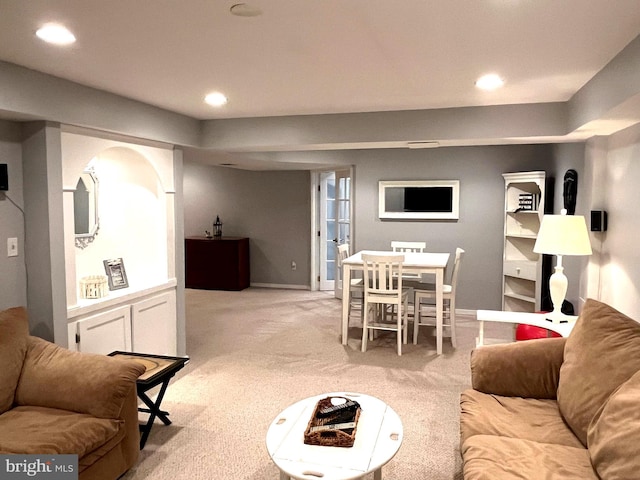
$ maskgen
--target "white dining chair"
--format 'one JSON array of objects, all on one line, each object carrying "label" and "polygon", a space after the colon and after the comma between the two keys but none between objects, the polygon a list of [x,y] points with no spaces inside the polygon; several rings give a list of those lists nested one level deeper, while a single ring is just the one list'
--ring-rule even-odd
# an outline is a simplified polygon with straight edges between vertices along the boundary
[{"label": "white dining chair", "polygon": [[[434,304],[436,296],[435,284],[422,283],[424,284],[412,284],[414,291],[414,320],[413,343],[417,344],[418,335],[420,326],[435,326],[435,317]],[[449,327],[452,347],[457,348],[455,321],[456,296],[457,286],[461,264],[465,251],[457,247],[450,284],[443,285],[443,327]],[[426,300],[430,301],[427,306],[422,303]]]},{"label": "white dining chair", "polygon": [[[350,280],[348,306],[348,313],[347,322],[351,315],[352,307],[356,307],[360,312],[360,317],[362,321],[364,311],[362,303],[364,293],[363,280],[362,278],[352,278]],[[337,246],[338,254],[338,263],[340,275],[342,275],[342,262],[350,256],[350,244],[342,244]]]},{"label": "white dining chair", "polygon": [[391,247],[393,252],[424,252],[426,248],[426,242],[418,242],[396,241],[391,241]]},{"label": "white dining chair", "polygon": [[[391,241],[391,247],[393,252],[399,252],[406,253],[410,252],[417,253],[423,253],[426,249],[426,242],[410,241]],[[415,300],[413,291],[415,283],[425,281],[424,275],[416,273],[405,273],[403,276],[404,285],[408,290],[409,299],[415,306]]]},{"label": "white dining chair", "polygon": [[[426,248],[426,242],[408,241],[391,241],[391,247],[393,252],[399,252],[406,253],[410,252],[419,253],[423,253]],[[420,281],[422,278],[422,274],[410,273],[406,273],[402,275],[406,283],[407,282]],[[409,286],[409,285],[405,283],[405,286]],[[411,292],[409,297],[412,297]]]},{"label": "white dining chair", "polygon": [[[374,331],[380,330],[397,331],[397,349],[398,355],[402,355],[402,343],[407,343],[408,325],[408,291],[402,287],[402,270],[404,255],[400,254],[384,255],[376,255],[362,254],[364,285],[362,353],[367,351],[367,340],[370,335],[372,340]],[[378,314],[390,305],[395,307],[395,321],[385,322],[383,316]]]}]

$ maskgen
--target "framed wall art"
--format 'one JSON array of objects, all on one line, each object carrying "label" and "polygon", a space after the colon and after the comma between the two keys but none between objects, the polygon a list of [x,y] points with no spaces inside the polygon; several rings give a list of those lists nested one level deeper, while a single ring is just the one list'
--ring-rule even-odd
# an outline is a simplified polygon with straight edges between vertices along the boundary
[{"label": "framed wall art", "polygon": [[459,180],[432,181],[428,180],[418,180],[414,181],[379,181],[379,219],[417,219],[434,220],[443,219],[447,220],[459,218]]},{"label": "framed wall art", "polygon": [[103,262],[108,280],[109,290],[115,290],[129,287],[124,264],[122,258],[118,258],[116,259],[103,260]]}]

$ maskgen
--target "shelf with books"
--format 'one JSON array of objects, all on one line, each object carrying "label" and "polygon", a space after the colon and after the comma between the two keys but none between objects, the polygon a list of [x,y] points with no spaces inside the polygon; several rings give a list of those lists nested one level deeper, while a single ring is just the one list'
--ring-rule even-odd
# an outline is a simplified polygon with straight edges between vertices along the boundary
[{"label": "shelf with books", "polygon": [[533,252],[542,217],[549,205],[550,192],[546,190],[547,180],[545,171],[504,173],[505,188],[504,245],[503,261],[502,308],[507,311],[534,312],[540,310],[544,279],[543,274],[543,256]]}]

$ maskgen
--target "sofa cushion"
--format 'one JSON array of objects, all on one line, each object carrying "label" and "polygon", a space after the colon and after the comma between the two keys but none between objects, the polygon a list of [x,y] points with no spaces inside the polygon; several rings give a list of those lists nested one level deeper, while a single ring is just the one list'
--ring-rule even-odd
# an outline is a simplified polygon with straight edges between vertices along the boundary
[{"label": "sofa cushion", "polygon": [[523,342],[492,345],[474,349],[471,354],[472,387],[478,391],[510,397],[518,397],[548,399],[556,399],[560,372],[564,356],[565,338],[538,339],[534,342]]},{"label": "sofa cushion", "polygon": [[638,407],[638,399],[640,399],[640,371],[616,390],[597,413],[588,430],[588,444],[593,466],[602,479],[618,479],[637,478],[640,471],[640,457],[637,453],[640,442],[640,411]]},{"label": "sofa cushion", "polygon": [[558,387],[558,403],[564,419],[583,444],[587,446],[587,430],[591,421],[596,413],[613,391],[626,381],[640,369],[640,324],[609,306],[592,299],[588,299],[578,320],[565,345],[564,361],[560,370],[560,377]]},{"label": "sofa cushion", "polygon": [[0,415],[12,407],[27,348],[27,338],[29,334],[27,313],[25,309],[21,307],[17,307],[0,312]]},{"label": "sofa cushion", "polygon": [[546,479],[579,480],[599,480],[591,465],[588,451],[582,447],[573,447],[561,445],[555,445],[505,437],[489,435],[476,435],[468,440],[462,449],[464,461],[463,472],[465,480],[497,480],[501,479],[518,480]]},{"label": "sofa cushion", "polygon": [[108,443],[114,445],[121,440],[124,435],[123,421],[96,418],[88,415],[50,408],[24,406],[15,408],[0,415],[0,429],[3,433],[0,437],[0,454],[77,454],[79,459]]},{"label": "sofa cushion", "polygon": [[583,448],[580,442],[563,421],[555,400],[514,397],[506,397],[478,392],[472,389],[464,391],[461,395],[461,412],[460,417],[461,447],[469,437],[476,435],[498,435],[513,438],[519,438],[544,443],[555,444]]},{"label": "sofa cushion", "polygon": [[97,354],[73,352],[37,337],[29,337],[27,353],[15,397],[15,403],[19,405],[48,407],[88,414],[100,418],[115,418],[119,416],[125,400],[132,390],[136,388],[136,380],[145,370],[144,366],[133,360],[124,360]]}]

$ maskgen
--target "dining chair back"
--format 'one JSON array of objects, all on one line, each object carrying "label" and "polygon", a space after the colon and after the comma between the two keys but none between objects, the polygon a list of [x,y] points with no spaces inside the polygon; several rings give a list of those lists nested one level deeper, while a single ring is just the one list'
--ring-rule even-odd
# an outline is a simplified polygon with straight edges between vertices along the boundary
[{"label": "dining chair back", "polygon": [[350,245],[346,243],[345,244],[341,244],[337,246],[339,265],[340,266],[342,265],[342,261],[346,259],[350,254]]},{"label": "dining chair back", "polygon": [[426,242],[418,242],[396,241],[391,241],[392,252],[424,252],[426,248]]},{"label": "dining chair back", "polygon": [[[400,254],[379,255],[362,254],[364,281],[364,288],[362,352],[366,352],[368,337],[373,340],[373,332],[377,330],[384,330],[397,331],[397,349],[398,355],[402,355],[402,343],[407,343],[408,319],[407,291],[402,286],[402,274],[404,255]],[[387,322],[382,312],[386,312],[386,306],[395,307],[395,322]]]},{"label": "dining chair back", "polygon": [[[400,252],[407,253],[412,252],[421,253],[425,251],[426,247],[426,242],[393,241],[391,242],[392,252]],[[420,274],[413,273],[404,274],[405,281],[419,281],[424,277]]]},{"label": "dining chair back", "polygon": [[[450,283],[443,286],[443,302],[445,307],[443,317],[443,327],[449,327],[451,341],[453,348],[457,347],[455,319],[456,298],[457,288],[461,265],[465,252],[462,248],[457,248],[456,251],[453,269]],[[424,286],[419,286],[413,285],[415,294],[414,301],[414,322],[413,343],[417,344],[418,335],[420,326],[426,325],[433,326],[435,319],[434,307],[433,303],[436,297],[435,284],[424,284]],[[430,301],[428,306],[422,305],[425,300]]]}]

